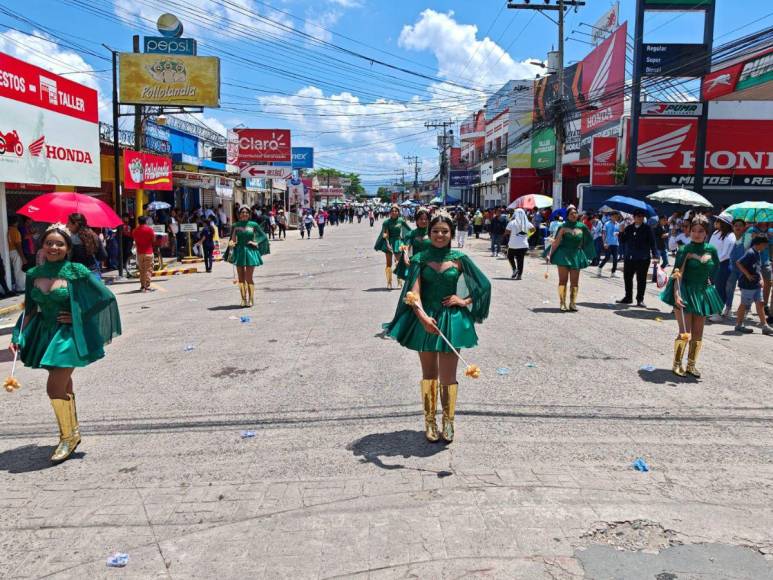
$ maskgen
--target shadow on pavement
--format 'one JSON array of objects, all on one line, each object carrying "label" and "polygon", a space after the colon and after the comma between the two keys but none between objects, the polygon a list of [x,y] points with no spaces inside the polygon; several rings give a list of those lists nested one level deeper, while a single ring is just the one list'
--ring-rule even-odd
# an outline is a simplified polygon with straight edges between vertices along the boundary
[{"label": "shadow on pavement", "polygon": [[563,310],[562,312],[560,308],[557,307],[553,308],[549,308],[542,307],[538,308],[534,308],[530,309],[532,312],[537,313],[559,313],[563,314]]},{"label": "shadow on pavement", "polygon": [[640,369],[638,373],[641,379],[646,382],[657,384],[697,384],[698,382],[696,378],[691,376],[679,377],[673,373],[670,369],[657,369],[654,371],[649,372]]},{"label": "shadow on pavement", "polygon": [[[50,462],[49,458],[54,449],[53,446],[26,445],[24,446],[15,448],[0,453],[0,471],[5,471],[9,473],[25,473],[44,470],[58,465]],[[85,452],[74,452],[68,461],[81,459],[85,456]]]},{"label": "shadow on pavement", "polygon": [[446,446],[440,443],[430,443],[426,439],[423,431],[402,430],[393,432],[371,434],[355,441],[346,447],[356,456],[361,457],[360,462],[365,463],[370,463],[380,468],[389,470],[402,469],[410,469],[435,473],[440,478],[449,476],[452,472],[407,467],[399,463],[391,464],[385,464],[382,458],[398,457],[409,458],[413,457],[424,458],[431,457],[445,450]]},{"label": "shadow on pavement", "polygon": [[389,289],[385,287],[377,287],[373,288],[370,288],[362,290],[364,292],[383,292],[400,291],[396,288],[392,289]]},{"label": "shadow on pavement", "polygon": [[663,314],[659,310],[649,309],[626,309],[624,310],[615,310],[613,314],[623,317],[641,320],[654,320],[658,318],[666,320]]},{"label": "shadow on pavement", "polygon": [[243,307],[238,304],[231,304],[229,305],[224,305],[209,307],[208,310],[213,311],[220,311],[239,310],[243,310],[241,309],[247,310],[247,308]]},{"label": "shadow on pavement", "polygon": [[595,309],[608,310],[623,310],[628,308],[628,305],[623,305],[606,302],[594,303],[582,302],[578,302],[577,305],[578,307]]}]

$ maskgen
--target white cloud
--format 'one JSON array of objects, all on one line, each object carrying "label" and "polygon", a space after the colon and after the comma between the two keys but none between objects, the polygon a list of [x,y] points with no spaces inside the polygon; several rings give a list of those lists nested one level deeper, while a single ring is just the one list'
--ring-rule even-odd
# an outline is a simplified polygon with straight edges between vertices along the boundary
[{"label": "white cloud", "polygon": [[360,8],[363,4],[362,0],[328,0],[333,4],[335,4],[343,8]]},{"label": "white cloud", "polygon": [[430,50],[438,61],[438,76],[469,86],[491,90],[503,85],[507,80],[532,78],[543,69],[527,63],[530,58],[518,63],[501,47],[489,38],[477,39],[478,30],[475,25],[461,24],[454,20],[454,12],[440,13],[430,9],[425,9],[415,24],[404,26],[398,40],[399,46],[411,50],[421,51]]},{"label": "white cloud", "polygon": [[332,39],[332,33],[329,29],[337,23],[341,16],[341,13],[336,11],[325,11],[318,14],[313,11],[307,11],[306,17],[304,21],[303,29],[306,33],[323,42],[330,42]]},{"label": "white cloud", "polygon": [[[281,27],[256,17],[256,13],[285,26],[293,27],[292,21],[285,14],[261,7],[252,0],[231,0],[227,3],[217,0],[187,0],[187,12],[175,13],[183,24],[185,36],[193,36],[221,41],[223,37],[237,37],[245,34],[266,33],[274,35],[284,35],[290,33]],[[155,22],[160,15],[167,11],[162,3],[155,9],[142,5],[138,2],[125,2],[125,0],[114,0],[114,10],[117,15],[135,21],[140,25],[155,28]]]},{"label": "white cloud", "polygon": [[42,32],[33,30],[32,35],[12,30],[8,30],[0,33],[0,52],[4,52],[19,59],[57,74],[63,75],[75,82],[82,84],[98,91],[99,97],[99,112],[100,118],[111,119],[111,105],[110,92],[104,89],[100,82],[99,77],[94,73],[95,69],[89,64],[77,53],[61,47],[52,39]]}]

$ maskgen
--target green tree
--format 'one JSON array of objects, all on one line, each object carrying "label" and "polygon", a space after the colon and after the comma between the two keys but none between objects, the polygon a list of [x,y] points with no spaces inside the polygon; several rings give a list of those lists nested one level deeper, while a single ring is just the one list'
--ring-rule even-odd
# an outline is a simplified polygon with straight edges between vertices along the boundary
[{"label": "green tree", "polygon": [[388,188],[383,186],[378,188],[376,196],[384,203],[391,203],[391,190]]}]

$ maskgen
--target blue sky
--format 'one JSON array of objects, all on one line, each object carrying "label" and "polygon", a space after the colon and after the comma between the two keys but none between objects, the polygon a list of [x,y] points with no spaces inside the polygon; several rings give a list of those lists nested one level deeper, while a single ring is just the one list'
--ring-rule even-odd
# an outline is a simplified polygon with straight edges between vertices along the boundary
[{"label": "blue sky", "polygon": [[[236,126],[292,128],[294,145],[315,147],[318,164],[362,173],[369,187],[394,182],[396,172],[408,166],[402,157],[417,155],[423,160],[422,177],[429,178],[437,169],[434,132],[424,129],[425,121],[452,118],[460,120],[509,78],[529,78],[540,71],[527,61],[542,60],[556,42],[556,27],[539,13],[504,9],[505,0],[413,1],[325,0],[4,0],[0,5],[29,20],[24,22],[0,11],[0,50],[90,85],[100,90],[103,119],[110,120],[110,79],[108,53],[100,46],[103,42],[119,50],[131,50],[131,34],[154,34],[154,20],[165,10],[177,14],[185,25],[185,36],[199,39],[199,54],[216,54],[222,59],[222,109],[208,109],[199,120],[218,130]],[[719,44],[773,24],[773,5],[763,0],[718,0],[714,42]],[[694,16],[657,12],[646,21],[646,40],[691,42],[698,39],[700,23]],[[567,16],[567,47],[566,62],[582,59],[590,49],[582,33],[610,7],[609,0],[587,0],[588,5]],[[621,0],[621,20],[628,20],[632,34],[635,0]],[[383,61],[416,74],[388,68],[368,59]]]}]

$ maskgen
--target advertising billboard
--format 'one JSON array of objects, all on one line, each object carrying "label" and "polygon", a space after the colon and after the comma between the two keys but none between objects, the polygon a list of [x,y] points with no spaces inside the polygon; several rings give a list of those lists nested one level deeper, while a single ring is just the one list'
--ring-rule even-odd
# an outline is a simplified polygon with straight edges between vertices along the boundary
[{"label": "advertising billboard", "polygon": [[171,158],[130,150],[125,150],[123,156],[124,186],[129,189],[143,189],[172,191],[172,162]]},{"label": "advertising billboard", "polygon": [[665,102],[643,102],[641,105],[641,116],[699,116],[702,114],[703,104],[699,102],[685,102],[681,103]]},{"label": "advertising billboard", "polygon": [[220,91],[220,60],[216,57],[206,57],[157,54],[121,53],[119,57],[119,80],[120,102],[126,104],[215,107],[219,107]]},{"label": "advertising billboard", "polygon": [[590,179],[592,185],[616,185],[614,168],[617,160],[618,138],[613,136],[594,136],[592,140],[591,153]]},{"label": "advertising billboard", "polygon": [[581,133],[584,136],[594,133],[596,130],[620,119],[624,109],[624,95],[627,23],[624,23],[595,49],[581,61],[581,98],[576,99],[582,104]]},{"label": "advertising billboard", "polygon": [[533,133],[531,145],[531,167],[541,169],[555,167],[556,159],[556,140],[554,128],[545,128]]},{"label": "advertising billboard", "polygon": [[611,32],[617,28],[619,16],[619,2],[615,2],[612,6],[602,17],[597,20],[595,24],[591,28],[591,42],[596,46],[600,44]]},{"label": "advertising billboard", "polygon": [[702,100],[773,100],[773,86],[767,83],[773,84],[773,48],[768,48],[742,61],[721,69],[711,72],[704,77],[702,85]]},{"label": "advertising billboard", "polygon": [[187,38],[149,37],[144,37],[143,42],[143,52],[147,54],[156,54],[179,55],[196,56],[197,52],[197,43],[195,39]]},{"label": "advertising billboard", "polygon": [[449,176],[449,187],[456,187],[465,188],[470,187],[474,184],[478,183],[480,176],[479,171],[475,170],[465,171],[467,170],[451,170]]},{"label": "advertising billboard", "polygon": [[314,149],[310,147],[292,147],[292,167],[299,169],[312,169],[314,166]]},{"label": "advertising billboard", "polygon": [[229,132],[228,143],[228,163],[242,168],[253,163],[257,165],[278,162],[292,163],[291,130],[277,129],[234,129]]},{"label": "advertising billboard", "polygon": [[[744,187],[773,187],[773,142],[769,137],[773,128],[773,119],[745,120],[732,120],[708,119],[704,182],[707,186]],[[637,178],[641,184],[658,185],[691,185],[694,179],[697,132],[697,118],[656,118],[648,117],[640,119]]]},{"label": "advertising billboard", "polygon": [[641,64],[641,76],[669,77],[701,77],[707,73],[710,61],[710,57],[706,44],[671,44],[660,43],[656,44],[642,44],[643,56]]},{"label": "advertising billboard", "polygon": [[0,180],[28,184],[69,185],[91,187],[101,187],[97,91],[0,52]]},{"label": "advertising billboard", "polygon": [[258,177],[263,178],[291,180],[293,168],[289,166],[257,165],[253,164],[245,166],[241,170],[239,175],[243,178],[254,178]]}]

